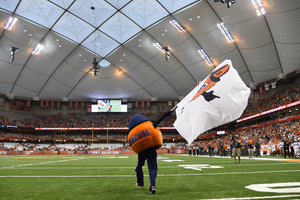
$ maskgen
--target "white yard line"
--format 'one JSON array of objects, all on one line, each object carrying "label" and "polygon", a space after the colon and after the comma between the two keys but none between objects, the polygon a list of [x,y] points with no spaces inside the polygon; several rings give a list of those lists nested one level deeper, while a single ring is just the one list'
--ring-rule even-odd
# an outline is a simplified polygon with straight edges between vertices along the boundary
[{"label": "white yard line", "polygon": [[[281,171],[268,171],[248,172],[240,172],[220,173],[215,173],[195,174],[158,174],[158,176],[163,177],[169,177],[188,176],[204,176],[223,175],[227,175],[246,174],[251,174],[270,173],[284,173],[295,172],[299,172],[300,170],[285,170]],[[97,178],[114,177],[118,178],[127,177],[136,177],[136,175],[84,175],[70,176],[66,176],[61,175],[57,176],[0,176],[0,178]],[[144,176],[148,176],[150,175],[146,175]]]},{"label": "white yard line", "polygon": [[16,167],[23,167],[35,165],[40,165],[47,164],[58,163],[70,161],[83,160],[81,159],[96,158],[94,157],[85,157],[87,158],[83,158],[69,159],[63,160],[49,161],[38,163],[29,163],[21,165],[13,166],[7,166],[1,167],[5,169],[10,169]]},{"label": "white yard line", "polygon": [[273,196],[269,196],[253,197],[249,197],[233,198],[229,198],[213,199],[203,199],[206,200],[241,200],[256,199],[272,199],[281,198],[285,198],[300,197],[300,193],[299,195],[285,195]]},{"label": "white yard line", "polygon": [[[4,166],[1,168],[0,166],[0,170],[5,169],[48,169],[100,169],[119,168],[134,168],[136,164],[132,163],[113,163],[116,164],[128,164],[133,166],[127,167],[35,167],[23,168],[27,166],[40,165],[55,163],[69,161],[72,159],[67,159],[69,160],[51,161],[49,161],[41,163],[34,163],[26,164],[15,166]],[[245,166],[252,166],[271,165],[291,165],[300,164],[300,163],[290,162],[286,162],[288,163],[279,163],[259,164],[242,164],[236,165],[238,164],[228,165],[217,165],[219,166],[226,167],[231,166],[229,167],[236,166],[234,167]],[[159,166],[159,168],[176,168],[180,166],[178,166]],[[184,162],[187,163],[191,163],[196,165],[195,162]],[[199,164],[206,164],[204,163],[196,163]],[[75,160],[77,159],[73,159],[71,160]]]},{"label": "white yard line", "polygon": [[[135,169],[135,164],[131,164],[133,165],[130,167],[31,167],[27,168],[19,167],[6,167],[0,168],[0,170],[6,169],[13,170],[38,170],[51,169],[49,170],[66,169],[68,170],[73,169],[112,169],[110,168],[119,169],[124,169],[128,168]],[[167,166],[165,167],[158,167],[161,168],[178,168],[178,166]]]}]

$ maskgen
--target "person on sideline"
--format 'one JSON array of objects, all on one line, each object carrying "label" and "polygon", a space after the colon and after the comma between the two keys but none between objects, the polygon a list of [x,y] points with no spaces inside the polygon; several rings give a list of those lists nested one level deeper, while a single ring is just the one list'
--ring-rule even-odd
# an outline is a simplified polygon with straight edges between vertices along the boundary
[{"label": "person on sideline", "polygon": [[259,139],[257,139],[255,147],[256,147],[256,157],[258,157],[258,155],[261,156],[260,151],[260,143]]},{"label": "person on sideline", "polygon": [[290,147],[290,143],[288,139],[284,139],[284,158],[286,158],[287,153],[290,159],[290,153],[289,149]]},{"label": "person on sideline", "polygon": [[240,164],[241,148],[241,140],[240,140],[238,135],[236,133],[235,137],[233,134],[232,139],[234,141],[233,150],[233,156],[235,164],[236,164],[236,155],[238,158],[238,164]]},{"label": "person on sideline", "polygon": [[249,159],[253,159],[254,149],[254,147],[251,140],[248,144],[249,152]]},{"label": "person on sideline", "polygon": [[282,139],[279,145],[280,147],[280,156],[283,157],[284,157],[284,142]]}]

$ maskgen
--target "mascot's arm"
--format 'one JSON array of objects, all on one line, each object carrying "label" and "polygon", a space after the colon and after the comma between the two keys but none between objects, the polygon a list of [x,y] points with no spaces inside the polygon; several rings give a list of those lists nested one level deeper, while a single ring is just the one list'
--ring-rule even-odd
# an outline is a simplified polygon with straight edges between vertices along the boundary
[{"label": "mascot's arm", "polygon": [[167,111],[158,119],[154,122],[153,123],[154,128],[156,128],[161,121],[166,117],[171,115],[173,111],[172,109],[172,111],[170,110],[168,111]]}]

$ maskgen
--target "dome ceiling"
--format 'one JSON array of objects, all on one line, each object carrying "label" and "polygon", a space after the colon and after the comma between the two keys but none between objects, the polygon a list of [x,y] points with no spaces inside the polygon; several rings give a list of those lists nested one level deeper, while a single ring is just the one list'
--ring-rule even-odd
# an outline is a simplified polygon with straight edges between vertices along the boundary
[{"label": "dome ceiling", "polygon": [[[265,82],[278,77],[299,70],[298,55],[300,51],[300,31],[299,27],[300,1],[292,0],[266,0],[261,2],[266,13],[258,16],[256,9],[250,0],[238,0],[229,9],[226,4],[212,0],[195,1],[191,0],[76,0],[0,0],[0,19],[1,23],[0,36],[0,94],[32,99],[34,97],[50,100],[58,100],[66,97],[72,100],[105,99],[132,99],[136,100],[165,99],[179,99],[186,95],[220,63],[226,59],[231,59],[234,66],[243,80],[248,86]],[[222,22],[235,41],[229,43],[217,26]],[[170,48],[169,63],[165,58],[166,53],[158,49],[154,44]],[[100,63],[98,76],[93,71],[94,57]],[[11,29],[5,25],[10,17],[18,19]],[[209,65],[199,53],[202,48],[213,64]],[[185,29],[180,33],[170,22],[174,20]],[[38,44],[45,46],[37,55],[33,54]],[[17,47],[12,63],[10,47]]]}]

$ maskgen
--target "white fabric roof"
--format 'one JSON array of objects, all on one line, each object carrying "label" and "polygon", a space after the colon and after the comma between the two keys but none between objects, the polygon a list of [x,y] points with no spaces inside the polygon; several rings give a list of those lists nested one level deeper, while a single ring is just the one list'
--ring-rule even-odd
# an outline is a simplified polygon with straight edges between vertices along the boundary
[{"label": "white fabric roof", "polygon": [[[0,0],[0,18],[1,22],[0,37],[0,94],[11,94],[17,97],[31,98],[36,97],[49,100],[59,100],[66,97],[72,100],[103,99],[128,99],[149,100],[153,97],[160,99],[177,99],[186,95],[220,63],[226,59],[231,59],[243,80],[248,86],[252,83],[258,84],[276,78],[281,74],[288,74],[299,69],[300,35],[299,23],[300,11],[300,0],[282,0],[262,1],[266,11],[265,15],[257,16],[251,0],[239,0],[229,8],[224,4],[208,0],[197,1],[191,0],[69,0]],[[94,76],[91,69],[94,56],[99,63],[103,58],[111,63],[108,67],[101,67],[99,76]],[[229,43],[216,25],[221,22],[225,24],[236,42]],[[170,62],[166,62],[164,53],[161,52],[152,44],[156,42],[171,48]],[[10,15],[19,19],[11,30],[3,29]],[[187,31],[183,33],[178,32],[169,22],[173,19],[177,20]],[[203,49],[213,62],[215,66],[209,66],[197,51]],[[45,46],[38,55],[31,54],[39,42]],[[9,47],[18,47],[19,49],[15,54],[14,62],[10,62],[11,56]],[[119,74],[120,70],[124,73]]]}]

